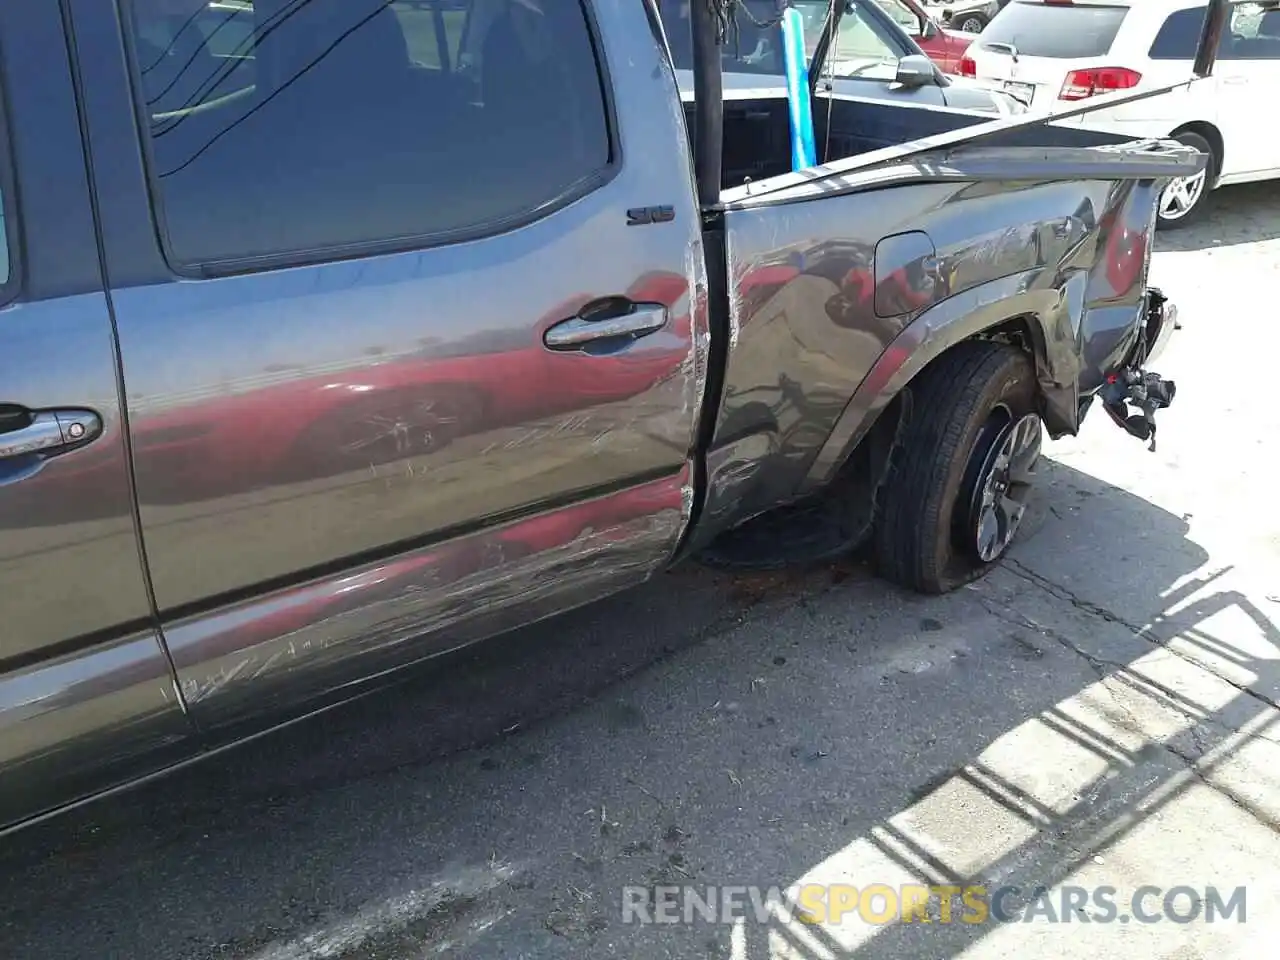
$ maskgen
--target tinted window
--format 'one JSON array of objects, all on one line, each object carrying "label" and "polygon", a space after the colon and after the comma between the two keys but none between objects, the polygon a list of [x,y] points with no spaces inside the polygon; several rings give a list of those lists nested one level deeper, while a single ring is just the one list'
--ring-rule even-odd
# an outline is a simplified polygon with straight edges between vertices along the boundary
[{"label": "tinted window", "polygon": [[[723,69],[728,72],[781,75],[785,73],[781,27],[777,26],[778,12],[774,0],[746,0],[735,12],[734,21],[729,25],[728,39],[722,50]],[[693,69],[692,31],[689,11],[692,0],[661,0],[658,7],[676,69]]]},{"label": "tinted window", "polygon": [[979,45],[985,49],[992,43],[1013,44],[1019,55],[1065,59],[1081,59],[1105,55],[1109,51],[1127,11],[1128,7],[1085,5],[1071,5],[1013,2],[1003,9],[988,25],[981,35]]},{"label": "tinted window", "polygon": [[[1256,4],[1246,3],[1235,6],[1227,29],[1223,34],[1219,49],[1219,60],[1280,59],[1280,10],[1268,9]],[[1164,23],[1153,44],[1149,55],[1154,59],[1192,60],[1199,41],[1206,8],[1198,7],[1173,13]]]},{"label": "tinted window", "polygon": [[211,3],[199,13],[196,23],[211,54],[220,57],[251,57],[253,44],[253,21],[251,5],[234,3]]},{"label": "tinted window", "polygon": [[1200,36],[1206,11],[1206,7],[1198,7],[1175,12],[1166,19],[1157,34],[1149,51],[1149,56],[1153,59],[1178,59],[1193,60]]},{"label": "tinted window", "polygon": [[1234,8],[1228,31],[1224,32],[1223,41],[1218,54],[1222,60],[1263,60],[1280,59],[1280,9],[1266,8],[1254,3],[1245,3]]},{"label": "tinted window", "polygon": [[[776,23],[778,16],[776,0],[744,0],[739,8],[722,56],[723,69],[730,72],[781,76],[785,74],[781,28]],[[873,79],[893,79],[897,59],[902,55],[902,48],[873,17],[862,12],[855,1],[843,17],[835,48],[828,57],[825,75],[844,76],[868,76]],[[692,70],[692,37],[689,16],[689,0],[660,0],[660,12],[676,69]],[[830,5],[828,0],[794,0],[795,8],[800,12],[804,27],[806,52],[812,58]],[[906,9],[888,0],[884,0],[902,11]]]},{"label": "tinted window", "polygon": [[139,99],[151,147],[150,168],[170,254],[178,263],[197,264],[341,248],[414,237],[429,242],[498,228],[557,202],[610,165],[610,143],[601,78],[585,13],[579,0],[516,0],[474,6],[492,15],[472,19],[470,0],[137,0],[130,2]]}]

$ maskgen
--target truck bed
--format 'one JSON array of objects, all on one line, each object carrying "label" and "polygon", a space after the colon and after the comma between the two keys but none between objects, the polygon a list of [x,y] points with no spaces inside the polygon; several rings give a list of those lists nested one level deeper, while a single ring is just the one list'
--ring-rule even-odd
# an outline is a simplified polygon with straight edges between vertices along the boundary
[{"label": "truck bed", "polygon": [[[813,116],[819,165],[856,157],[995,120],[991,114],[925,106],[913,106],[819,94],[813,101]],[[784,91],[764,88],[753,91],[726,91],[722,185],[727,190],[791,172],[791,143],[787,101]],[[1038,124],[1013,128],[978,140],[985,147],[1002,146],[1080,147],[1122,142],[1121,136],[1076,126]],[[693,103],[686,99],[684,106],[686,121],[692,131]]]}]

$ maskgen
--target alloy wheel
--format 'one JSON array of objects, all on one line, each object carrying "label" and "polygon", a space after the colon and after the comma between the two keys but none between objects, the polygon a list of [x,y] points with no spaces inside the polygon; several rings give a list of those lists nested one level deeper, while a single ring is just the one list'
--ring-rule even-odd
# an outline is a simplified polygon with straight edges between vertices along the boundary
[{"label": "alloy wheel", "polygon": [[1204,194],[1207,178],[1207,170],[1203,170],[1190,177],[1173,179],[1165,188],[1160,197],[1160,216],[1166,220],[1179,220],[1191,212]]},{"label": "alloy wheel", "polygon": [[999,558],[1011,543],[1024,516],[1041,450],[1042,433],[1040,417],[1032,412],[1015,420],[1006,408],[998,408],[981,431],[967,471],[968,508],[963,526],[957,531],[963,538],[962,545],[984,563],[990,563]]}]

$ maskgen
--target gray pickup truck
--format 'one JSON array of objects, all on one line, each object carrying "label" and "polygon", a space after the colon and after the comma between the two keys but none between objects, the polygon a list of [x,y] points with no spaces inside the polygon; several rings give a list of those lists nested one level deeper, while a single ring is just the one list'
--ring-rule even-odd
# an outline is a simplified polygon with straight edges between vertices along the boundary
[{"label": "gray pickup truck", "polygon": [[921,591],[945,591],[979,574],[1004,553],[1022,515],[1042,438],[1073,434],[1095,396],[1118,418],[1145,388],[1144,364],[1172,326],[1167,305],[1146,283],[1156,199],[1166,178],[1196,173],[1205,157],[1176,143],[1066,144],[1087,134],[1008,117],[955,130],[902,130],[907,146],[881,149],[861,135],[863,111],[893,108],[813,93],[820,166],[794,172],[785,96],[721,97],[719,0],[695,5],[695,98],[683,105],[653,0],[51,0],[0,4],[0,196],[0,603],[0,826],[10,830],[378,688],[405,666],[633,586],[685,556],[738,566],[812,561],[869,543],[886,579]]}]

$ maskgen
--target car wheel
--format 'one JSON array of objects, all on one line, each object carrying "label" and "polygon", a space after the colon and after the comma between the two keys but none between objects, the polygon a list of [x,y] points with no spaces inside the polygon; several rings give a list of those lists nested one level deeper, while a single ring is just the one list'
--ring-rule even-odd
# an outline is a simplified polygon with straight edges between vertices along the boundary
[{"label": "car wheel", "polygon": [[1204,170],[1192,177],[1178,178],[1170,182],[1161,193],[1157,217],[1157,228],[1166,230],[1181,228],[1197,221],[1207,213],[1209,195],[1212,191],[1212,181],[1216,174],[1219,161],[1210,143],[1203,137],[1191,131],[1184,131],[1172,136],[1177,141],[1207,154],[1209,159]]},{"label": "car wheel", "polygon": [[1035,410],[1036,381],[1033,364],[1026,354],[1013,346],[983,341],[962,342],[937,359],[910,384],[912,413],[898,445],[875,523],[874,548],[880,574],[894,583],[925,593],[944,593],[978,577],[1006,553],[1024,515],[1041,449],[1041,421]]},{"label": "car wheel", "polygon": [[982,32],[988,22],[985,16],[979,13],[970,12],[953,17],[953,28],[961,32],[977,34]]}]

